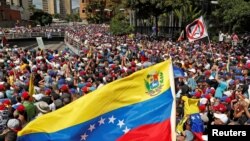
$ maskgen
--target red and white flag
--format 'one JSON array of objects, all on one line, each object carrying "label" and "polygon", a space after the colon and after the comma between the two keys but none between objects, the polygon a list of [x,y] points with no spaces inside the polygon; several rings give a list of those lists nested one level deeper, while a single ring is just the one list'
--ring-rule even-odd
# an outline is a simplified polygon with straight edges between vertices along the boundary
[{"label": "red and white flag", "polygon": [[182,30],[179,37],[177,41],[180,42],[178,41],[183,41],[185,37],[184,36],[184,30]]},{"label": "red and white flag", "polygon": [[192,42],[203,38],[208,36],[208,35],[205,23],[202,16],[201,17],[195,20],[190,24],[186,26],[186,35],[190,43],[191,42]]}]

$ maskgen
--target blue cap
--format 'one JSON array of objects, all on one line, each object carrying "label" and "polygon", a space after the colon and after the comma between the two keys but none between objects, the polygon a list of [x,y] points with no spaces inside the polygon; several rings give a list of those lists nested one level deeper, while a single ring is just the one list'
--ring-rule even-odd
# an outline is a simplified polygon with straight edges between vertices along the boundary
[{"label": "blue cap", "polygon": [[69,90],[70,94],[76,94],[77,92],[77,90],[73,88],[72,88]]},{"label": "blue cap", "polygon": [[220,99],[220,101],[224,102],[228,97],[229,96],[222,96]]}]

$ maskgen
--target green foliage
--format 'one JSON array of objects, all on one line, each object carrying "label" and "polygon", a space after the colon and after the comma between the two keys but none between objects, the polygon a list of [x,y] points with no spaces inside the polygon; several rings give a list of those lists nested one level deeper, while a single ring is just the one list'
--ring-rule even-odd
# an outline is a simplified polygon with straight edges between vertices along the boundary
[{"label": "green foliage", "polygon": [[197,6],[195,9],[192,5],[188,4],[186,5],[182,5],[180,8],[176,9],[178,8],[174,9],[174,11],[175,15],[180,19],[182,19],[182,22],[184,26],[191,22],[195,19],[201,16],[201,12],[203,11],[199,10],[198,10]]},{"label": "green foliage", "polygon": [[40,26],[50,25],[52,22],[52,15],[48,13],[42,11],[42,10],[38,10],[34,12],[34,14],[30,17],[30,21],[31,20],[37,23],[38,24],[42,25]]},{"label": "green foliage", "polygon": [[140,19],[146,19],[150,17],[152,14],[155,17],[157,17],[161,15],[162,14],[167,11],[171,11],[171,7],[170,5],[166,5],[165,1],[161,0],[127,0],[126,7],[129,8],[136,9],[137,11],[137,18]]},{"label": "green foliage", "polygon": [[33,13],[37,10],[35,5],[29,5],[29,10],[32,14]]},{"label": "green foliage", "polygon": [[70,14],[72,15],[67,14],[65,18],[66,21],[69,22],[77,22],[81,21],[79,14],[80,13],[75,13],[77,14]]},{"label": "green foliage", "polygon": [[250,29],[248,25],[250,22],[250,3],[249,1],[241,0],[219,0],[219,7],[213,12],[213,16],[215,16],[217,20],[219,20],[222,24],[222,26],[226,26],[228,27],[228,31],[237,30],[238,32],[249,31],[250,31]]},{"label": "green foliage", "polygon": [[57,13],[53,15],[52,14],[53,18],[58,19],[60,18],[60,14]]},{"label": "green foliage", "polygon": [[124,14],[118,13],[120,14],[118,14],[112,18],[110,26],[110,32],[114,35],[122,35],[130,33],[134,30],[133,29],[129,24],[127,20],[125,18]]},{"label": "green foliage", "polygon": [[94,1],[90,1],[90,2],[87,6],[86,8],[87,12],[86,10],[87,19],[89,23],[100,23],[104,21],[105,19],[104,11],[106,3],[104,2],[106,1],[100,0],[102,1],[96,0],[92,0]]}]

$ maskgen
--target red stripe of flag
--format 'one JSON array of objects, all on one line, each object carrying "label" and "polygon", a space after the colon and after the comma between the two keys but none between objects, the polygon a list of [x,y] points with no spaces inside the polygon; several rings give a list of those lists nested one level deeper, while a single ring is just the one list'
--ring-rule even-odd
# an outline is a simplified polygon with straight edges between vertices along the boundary
[{"label": "red stripe of flag", "polygon": [[131,130],[130,131],[119,138],[118,139],[117,141],[127,141],[131,140],[136,141],[172,141],[171,132],[171,126],[170,119],[168,119],[160,123],[150,124],[140,126]]}]

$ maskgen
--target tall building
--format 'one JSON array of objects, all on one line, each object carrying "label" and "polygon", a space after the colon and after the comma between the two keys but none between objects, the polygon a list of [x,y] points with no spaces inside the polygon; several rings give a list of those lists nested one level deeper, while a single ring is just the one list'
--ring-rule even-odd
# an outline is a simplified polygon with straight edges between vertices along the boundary
[{"label": "tall building", "polygon": [[[80,4],[80,11],[79,9],[80,17],[81,19],[86,20],[87,18],[87,13],[85,13],[89,11],[86,10],[87,5],[92,1],[90,0],[79,0]],[[104,12],[107,12],[108,15],[112,14],[111,13],[111,9],[110,9],[112,6],[112,1],[110,0],[99,0],[99,2],[104,2],[105,6]]]},{"label": "tall building", "polygon": [[57,12],[57,7],[56,0],[43,0],[42,3],[43,11],[53,15],[54,14],[58,13]]},{"label": "tall building", "polygon": [[22,7],[23,6],[22,3],[23,5],[22,1],[23,0],[6,0],[6,4],[12,6]]},{"label": "tall building", "polygon": [[87,5],[89,4],[90,0],[79,0],[80,4],[80,11],[79,9],[80,14],[80,18],[83,19],[87,19],[86,10]]},{"label": "tall building", "polygon": [[2,6],[6,6],[6,0],[0,0],[0,4],[1,8]]},{"label": "tall building", "polygon": [[72,12],[72,1],[70,0],[60,0],[60,15],[62,16],[66,16],[67,14],[71,14]]},{"label": "tall building", "polygon": [[23,11],[22,14],[22,19],[25,20],[29,20],[32,13],[30,10],[30,8],[33,4],[33,0],[21,0],[22,4]]},{"label": "tall building", "polygon": [[[20,20],[21,18],[21,16],[20,11],[11,9],[10,4],[7,0],[7,2],[6,4],[6,0],[0,0],[0,21],[13,21]],[[0,26],[1,28],[1,23]]]},{"label": "tall building", "polygon": [[50,0],[42,0],[42,7],[43,11],[48,13],[48,1]]},{"label": "tall building", "polygon": [[57,12],[57,0],[49,0],[48,9],[49,9],[49,13],[52,14],[56,14]]}]

